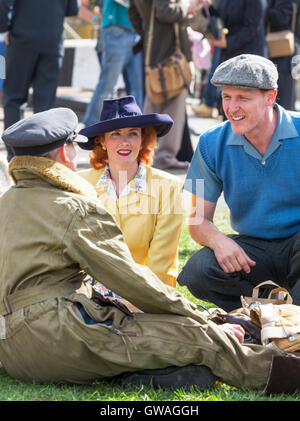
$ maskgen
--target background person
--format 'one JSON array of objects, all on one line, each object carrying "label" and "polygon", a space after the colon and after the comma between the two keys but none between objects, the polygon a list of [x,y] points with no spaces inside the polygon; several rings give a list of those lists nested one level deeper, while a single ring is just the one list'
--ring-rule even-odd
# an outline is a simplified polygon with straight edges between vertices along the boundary
[{"label": "background person", "polygon": [[125,77],[127,89],[131,89],[129,93],[135,97],[140,107],[143,107],[144,97],[144,90],[143,57],[141,52],[134,54],[133,48],[138,41],[140,37],[135,31],[129,19],[127,7],[113,0],[105,0],[102,9],[102,15],[100,31],[101,43],[101,70],[97,84],[94,90],[92,98],[87,107],[83,121],[83,126],[89,126],[98,122],[104,99],[112,98],[119,77],[123,72],[126,67],[126,75]]},{"label": "background person", "polygon": [[[23,113],[27,103],[30,85],[33,89],[33,95],[32,100],[34,113],[55,107],[56,93],[59,77],[59,73],[62,66],[64,51],[63,41],[64,37],[64,30],[63,26],[65,17],[78,15],[79,9],[78,0],[39,0],[38,5],[36,0],[29,0],[25,2],[21,0],[0,0],[0,32],[9,31],[9,42],[6,49],[6,78],[3,85],[4,128],[6,128],[23,118]],[[12,158],[13,152],[7,145],[8,161]],[[9,14],[12,6],[11,21]]]},{"label": "background person", "polygon": [[[296,94],[296,80],[292,75],[292,58],[294,54],[287,56],[270,58],[276,66],[279,74],[278,83],[278,90],[277,101],[280,105],[289,110],[295,110]],[[266,23],[267,29],[271,32],[281,31],[290,29],[292,20],[293,10],[295,3],[293,0],[269,0],[266,12]]]},{"label": "background person", "polygon": [[[263,0],[220,0],[217,6],[211,5],[209,9],[210,16],[220,17],[223,25],[227,32],[221,31],[221,37],[218,39],[214,38],[211,33],[211,38],[213,45],[221,49],[220,58],[220,63],[241,54],[255,54],[264,56],[265,50],[265,33],[264,18],[265,6]],[[200,4],[204,0],[199,0]],[[207,1],[211,3],[211,0]]]},{"label": "background person", "polygon": [[[95,4],[91,10],[90,0],[85,0],[85,6],[82,5],[80,11],[80,17],[88,22],[95,23],[99,22],[97,33],[97,43],[95,48],[98,59],[99,65],[101,71],[102,59],[102,34],[101,25],[103,4],[103,0],[96,0]],[[130,95],[131,91],[130,82],[130,75],[128,78],[127,72],[131,70],[129,66],[125,66],[122,71],[122,75],[124,82],[126,94]]]},{"label": "background person", "polygon": [[[5,72],[5,67],[3,58],[5,58],[6,47],[6,43],[5,40],[7,36],[7,33],[2,33],[4,34],[0,34],[0,55],[1,62],[1,66],[3,65]],[[1,74],[0,77],[0,107],[2,107],[2,100],[3,82],[3,74]],[[2,68],[1,71],[2,73]]]},{"label": "background person", "polygon": [[181,186],[178,178],[163,171],[151,168],[152,160],[157,136],[162,137],[172,128],[172,121],[169,116],[156,114],[142,114],[132,95],[118,99],[104,101],[101,116],[99,122],[92,126],[83,129],[80,133],[87,136],[91,141],[85,146],[91,150],[90,159],[92,169],[78,173],[94,186],[103,205],[114,217],[122,231],[133,258],[137,263],[148,266],[162,281],[171,286],[176,287],[176,280],[178,273],[178,245],[182,223]]},{"label": "background person", "polygon": [[[150,67],[154,67],[174,53],[176,45],[174,27],[174,23],[179,23],[179,30],[180,46],[181,50],[186,57],[188,61],[192,61],[191,49],[186,28],[188,14],[196,12],[193,4],[189,7],[182,1],[175,2],[168,0],[155,0],[155,10],[153,36],[150,58]],[[153,104],[146,93],[143,111],[146,113],[157,113],[170,115],[174,122],[174,125],[167,135],[160,140],[155,151],[153,167],[161,169],[187,169],[189,165],[189,161],[179,161],[177,156],[181,148],[186,118],[186,107],[187,89],[184,89],[179,95],[160,104]],[[151,12],[152,8],[152,1],[144,0],[131,0],[129,10],[129,16],[132,24],[136,31],[140,35],[143,42],[142,47],[145,53],[147,51]]]},{"label": "background person", "polygon": [[[214,59],[213,66],[215,66],[214,71],[217,65],[229,59],[242,54],[253,54],[265,56],[265,25],[264,21],[265,17],[265,0],[221,0],[215,3],[211,0],[200,0],[199,3],[211,3],[209,10],[210,17],[213,19],[219,18],[226,32],[221,31],[218,39],[210,32],[210,39],[215,48],[217,48]],[[220,109],[220,91],[214,87],[209,91],[213,95],[217,94],[217,101],[213,96],[209,98],[206,91],[201,105],[193,109],[198,116],[205,117],[212,116],[215,111],[213,107],[217,104]],[[210,84],[211,74],[207,84]],[[223,111],[219,110],[224,115]]]}]

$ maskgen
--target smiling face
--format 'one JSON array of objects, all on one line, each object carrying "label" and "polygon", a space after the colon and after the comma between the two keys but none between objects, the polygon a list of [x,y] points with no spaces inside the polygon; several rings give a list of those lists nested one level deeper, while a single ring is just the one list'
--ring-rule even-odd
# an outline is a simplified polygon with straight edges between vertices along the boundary
[{"label": "smiling face", "polygon": [[245,89],[230,87],[224,87],[222,90],[222,102],[224,111],[227,118],[231,124],[232,129],[234,133],[243,135],[248,139],[257,136],[263,130],[276,98],[277,90],[270,90],[264,91],[257,89]]},{"label": "smiling face", "polygon": [[142,142],[142,132],[141,128],[123,128],[111,132],[105,133],[103,144],[107,149],[108,160],[110,164],[113,164],[125,166],[130,165],[137,162],[137,160]]}]

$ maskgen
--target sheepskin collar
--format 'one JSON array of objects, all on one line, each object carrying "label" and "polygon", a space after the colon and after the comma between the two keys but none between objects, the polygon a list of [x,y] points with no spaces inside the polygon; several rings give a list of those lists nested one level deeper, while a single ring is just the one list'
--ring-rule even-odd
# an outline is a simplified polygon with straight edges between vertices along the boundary
[{"label": "sheepskin collar", "polygon": [[93,186],[73,171],[60,163],[54,161],[43,157],[29,156],[16,156],[11,161],[9,165],[9,173],[16,185],[18,181],[28,177],[34,175],[38,178],[42,179],[49,183],[65,190],[84,195],[94,199],[97,199],[97,194]]}]

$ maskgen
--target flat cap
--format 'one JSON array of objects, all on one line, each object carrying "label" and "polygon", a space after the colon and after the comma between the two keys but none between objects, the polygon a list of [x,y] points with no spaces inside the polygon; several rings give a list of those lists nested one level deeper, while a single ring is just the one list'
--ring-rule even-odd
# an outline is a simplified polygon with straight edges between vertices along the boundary
[{"label": "flat cap", "polygon": [[88,142],[88,138],[82,135],[78,135],[75,131],[78,125],[78,119],[76,115],[71,109],[60,107],[37,113],[18,121],[3,132],[2,139],[6,145],[12,147],[16,155],[40,155],[46,153],[63,145],[68,141],[73,141],[79,143],[84,143]]},{"label": "flat cap", "polygon": [[278,72],[276,67],[272,61],[261,56],[250,54],[241,54],[222,63],[217,67],[211,80],[212,84],[219,87],[229,86],[233,87],[249,89],[262,89],[266,90],[273,89],[277,89]]}]

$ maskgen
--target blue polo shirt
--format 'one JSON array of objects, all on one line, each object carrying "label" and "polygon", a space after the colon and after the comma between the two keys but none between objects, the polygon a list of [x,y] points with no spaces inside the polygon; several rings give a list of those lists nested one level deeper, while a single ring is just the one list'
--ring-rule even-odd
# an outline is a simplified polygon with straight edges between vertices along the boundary
[{"label": "blue polo shirt", "polygon": [[250,236],[269,239],[284,238],[291,236],[300,230],[300,113],[288,111],[276,104],[278,115],[278,123],[271,142],[263,157],[259,153],[244,136],[234,134],[228,121],[223,123],[201,135],[199,142],[196,149],[184,184],[184,189],[211,202],[216,202],[223,191],[224,198],[230,210],[230,217],[232,228],[239,233]]}]

